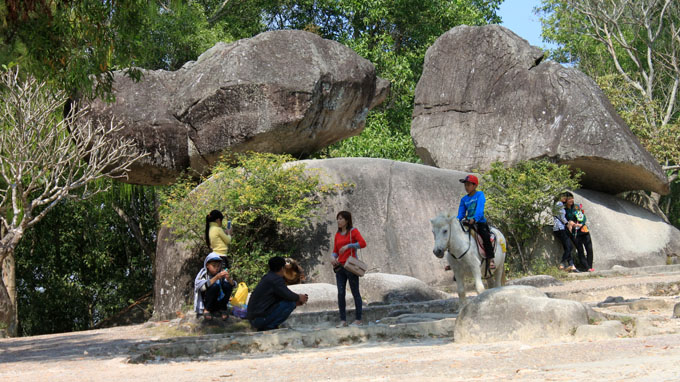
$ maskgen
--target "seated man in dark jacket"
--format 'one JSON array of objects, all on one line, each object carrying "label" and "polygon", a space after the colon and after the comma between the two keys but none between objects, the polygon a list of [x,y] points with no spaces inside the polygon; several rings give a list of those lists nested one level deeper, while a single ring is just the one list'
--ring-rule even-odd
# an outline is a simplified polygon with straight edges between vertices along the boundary
[{"label": "seated man in dark jacket", "polygon": [[247,317],[253,327],[260,331],[275,329],[286,320],[295,308],[299,305],[306,303],[308,299],[308,295],[299,295],[291,291],[287,286],[283,277],[285,262],[284,258],[277,256],[270,259],[268,263],[270,271],[264,275],[250,297],[247,310]]}]

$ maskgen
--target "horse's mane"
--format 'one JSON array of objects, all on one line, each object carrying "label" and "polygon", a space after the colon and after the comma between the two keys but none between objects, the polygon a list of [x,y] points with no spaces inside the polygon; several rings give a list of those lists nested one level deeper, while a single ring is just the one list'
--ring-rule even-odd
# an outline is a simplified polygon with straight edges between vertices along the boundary
[{"label": "horse's mane", "polygon": [[450,219],[457,217],[457,213],[455,213],[452,211],[445,211],[443,212],[442,212],[435,217],[435,219],[440,218],[449,220]]},{"label": "horse's mane", "polygon": [[451,220],[457,217],[457,214],[451,211],[444,211],[446,212],[442,212],[436,216],[436,217],[431,220],[433,224],[439,223],[443,223],[445,221]]}]

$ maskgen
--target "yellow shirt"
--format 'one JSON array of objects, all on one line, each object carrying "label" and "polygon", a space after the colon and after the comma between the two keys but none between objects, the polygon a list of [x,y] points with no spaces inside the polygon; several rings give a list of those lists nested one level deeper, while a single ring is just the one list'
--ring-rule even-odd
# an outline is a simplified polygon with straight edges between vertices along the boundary
[{"label": "yellow shirt", "polygon": [[231,236],[226,234],[222,228],[216,222],[211,222],[209,230],[209,237],[212,251],[221,255],[226,255],[227,251],[227,248],[231,241]]}]

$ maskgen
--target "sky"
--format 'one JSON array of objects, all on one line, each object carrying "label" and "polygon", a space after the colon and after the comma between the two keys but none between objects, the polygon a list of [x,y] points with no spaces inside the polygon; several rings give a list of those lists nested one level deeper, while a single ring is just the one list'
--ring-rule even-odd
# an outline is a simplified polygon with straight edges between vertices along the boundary
[{"label": "sky", "polygon": [[505,0],[500,6],[498,13],[502,20],[502,25],[508,28],[523,38],[529,41],[530,44],[545,49],[555,48],[553,44],[547,44],[542,41],[541,35],[541,24],[538,16],[533,13],[533,9],[541,4],[541,0]]}]

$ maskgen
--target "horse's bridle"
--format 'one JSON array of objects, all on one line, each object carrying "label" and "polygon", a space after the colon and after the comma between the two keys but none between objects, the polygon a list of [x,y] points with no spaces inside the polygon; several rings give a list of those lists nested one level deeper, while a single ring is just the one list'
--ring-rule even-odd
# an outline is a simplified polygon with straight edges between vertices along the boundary
[{"label": "horse's bridle", "polygon": [[471,229],[469,228],[466,230],[464,225],[462,221],[458,220],[459,223],[461,227],[462,231],[468,233],[468,248],[459,256],[461,257],[456,257],[454,254],[449,251],[449,253],[454,259],[459,260],[461,259],[467,254],[471,247]]}]

